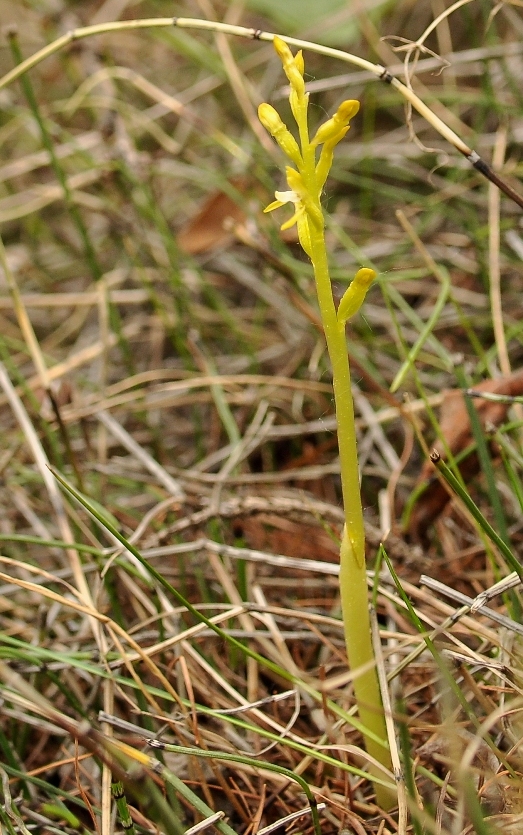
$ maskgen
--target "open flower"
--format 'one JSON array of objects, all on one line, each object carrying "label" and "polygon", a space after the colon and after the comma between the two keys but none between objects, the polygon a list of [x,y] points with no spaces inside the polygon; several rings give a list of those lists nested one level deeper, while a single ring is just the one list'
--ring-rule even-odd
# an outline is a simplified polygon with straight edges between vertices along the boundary
[{"label": "open flower", "polygon": [[292,189],[284,192],[278,191],[275,192],[276,200],[269,204],[263,211],[267,213],[282,207],[287,203],[293,203],[295,210],[291,218],[284,222],[280,227],[281,231],[285,231],[295,225],[297,226],[298,238],[303,249],[311,257],[310,237],[305,206],[299,194]]},{"label": "open flower", "polygon": [[323,227],[324,220],[323,215],[308,191],[299,172],[288,166],[286,170],[286,178],[290,190],[285,192],[275,191],[276,200],[265,208],[264,212],[269,212],[279,208],[290,202],[294,205],[295,211],[291,218],[284,222],[280,227],[283,232],[296,224],[300,243],[305,252],[310,256],[311,252],[309,221],[319,228]]}]

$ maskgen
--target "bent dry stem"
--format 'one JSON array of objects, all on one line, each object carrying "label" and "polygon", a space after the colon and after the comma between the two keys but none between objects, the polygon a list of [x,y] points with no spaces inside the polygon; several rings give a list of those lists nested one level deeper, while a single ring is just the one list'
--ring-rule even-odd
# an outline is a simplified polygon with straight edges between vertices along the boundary
[{"label": "bent dry stem", "polygon": [[[276,199],[264,211],[272,211],[289,202],[295,207],[294,215],[281,226],[285,230],[296,223],[300,243],[312,261],[320,310],[328,351],[332,366],[334,396],[337,419],[341,478],[345,520],[340,553],[340,590],[345,638],[350,667],[355,672],[354,689],[361,722],[373,735],[364,734],[365,746],[368,753],[385,767],[391,769],[390,753],[386,741],[386,730],[371,640],[365,557],[365,540],[349,362],[345,334],[346,321],[358,310],[375,275],[371,269],[360,269],[336,309],[332,292],[324,230],[324,219],[321,204],[321,193],[333,159],[334,148],[348,131],[350,118],[360,109],[357,101],[344,101],[334,116],[321,126],[310,141],[308,127],[308,96],[305,92],[303,58],[300,51],[294,57],[285,42],[275,36],[274,44],[290,84],[290,106],[298,127],[299,145],[272,105],[264,103],[259,108],[260,120],[296,168],[286,167],[286,175],[289,191],[275,193]],[[394,794],[376,784],[376,799],[383,808],[390,808],[395,802]],[[317,163],[316,149],[323,146]]]}]

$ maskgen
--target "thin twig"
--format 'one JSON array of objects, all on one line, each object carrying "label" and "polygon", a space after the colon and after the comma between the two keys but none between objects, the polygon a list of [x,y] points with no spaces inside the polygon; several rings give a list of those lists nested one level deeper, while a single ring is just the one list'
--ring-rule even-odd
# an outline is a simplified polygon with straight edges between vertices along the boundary
[{"label": "thin twig", "polygon": [[[288,44],[349,63],[369,72],[376,78],[390,85],[444,138],[469,161],[474,168],[521,208],[523,209],[523,197],[507,183],[471,148],[446,124],[411,90],[382,65],[373,63],[356,55],[308,41],[281,35],[281,39]],[[273,42],[275,34],[262,30],[195,18],[174,17],[170,18],[144,19],[111,22],[76,28],[67,33],[34,54],[14,68],[0,80],[0,90],[8,86],[42,61],[75,42],[86,38],[113,32],[159,28],[166,28],[173,26],[183,29],[193,29],[238,36],[252,40]]]}]

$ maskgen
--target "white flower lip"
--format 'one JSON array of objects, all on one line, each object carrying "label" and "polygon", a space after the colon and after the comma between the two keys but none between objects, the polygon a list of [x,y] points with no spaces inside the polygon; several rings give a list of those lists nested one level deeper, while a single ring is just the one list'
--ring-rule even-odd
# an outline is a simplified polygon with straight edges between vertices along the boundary
[{"label": "white flower lip", "polygon": [[275,196],[277,200],[283,204],[291,201],[295,206],[300,202],[300,198],[296,192],[292,190],[283,192],[275,191]]}]

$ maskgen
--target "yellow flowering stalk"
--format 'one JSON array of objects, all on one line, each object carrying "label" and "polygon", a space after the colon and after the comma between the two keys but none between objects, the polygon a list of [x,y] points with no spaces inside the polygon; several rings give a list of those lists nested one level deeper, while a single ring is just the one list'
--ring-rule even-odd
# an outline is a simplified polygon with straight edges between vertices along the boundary
[{"label": "yellow flowering stalk", "polygon": [[[340,552],[340,590],[346,645],[350,667],[355,672],[354,689],[361,723],[368,732],[364,736],[367,752],[385,767],[391,769],[390,753],[386,740],[386,730],[372,647],[365,562],[365,540],[349,362],[345,334],[345,324],[358,310],[375,275],[373,269],[359,269],[336,309],[332,291],[324,233],[324,218],[321,203],[321,192],[332,164],[334,148],[348,132],[350,119],[359,111],[359,102],[352,100],[342,102],[334,116],[319,127],[314,137],[310,140],[308,126],[308,95],[305,90],[303,57],[301,51],[294,56],[285,42],[276,36],[273,42],[290,84],[290,106],[298,128],[299,138],[298,143],[274,108],[265,102],[259,106],[259,119],[295,167],[286,167],[286,177],[289,191],[275,193],[276,199],[264,211],[272,211],[290,202],[295,210],[290,219],[283,223],[282,230],[296,224],[300,243],[313,265],[320,311],[332,367],[345,521]],[[376,797],[382,807],[389,808],[394,804],[394,794],[376,783]],[[371,766],[370,773],[383,779],[383,771]],[[323,146],[317,161],[318,146]]]}]

